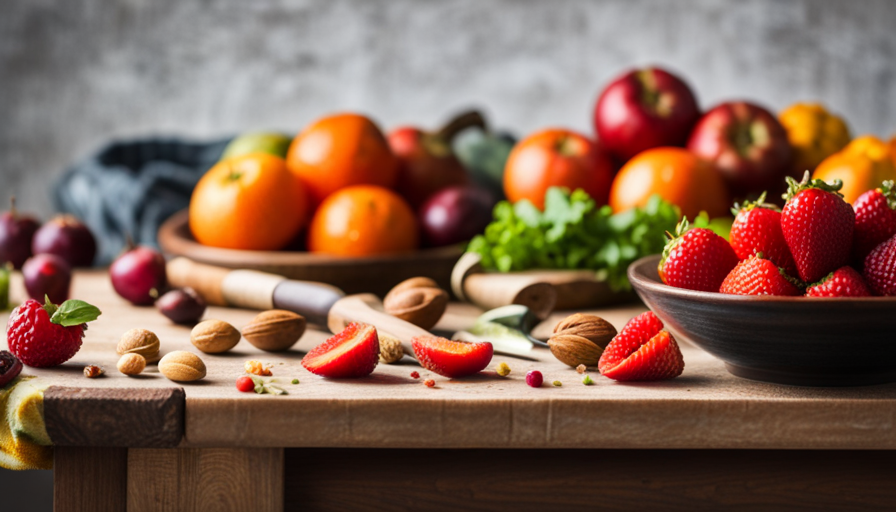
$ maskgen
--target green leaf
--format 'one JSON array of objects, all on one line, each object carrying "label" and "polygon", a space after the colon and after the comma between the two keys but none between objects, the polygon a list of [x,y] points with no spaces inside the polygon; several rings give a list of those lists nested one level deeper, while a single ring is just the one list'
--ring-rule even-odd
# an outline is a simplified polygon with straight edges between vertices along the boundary
[{"label": "green leaf", "polygon": [[[97,307],[80,300],[68,300],[61,304],[52,314],[50,320],[53,323],[66,327],[84,324],[97,319],[101,315],[101,311]],[[52,305],[47,298],[46,304]]]}]

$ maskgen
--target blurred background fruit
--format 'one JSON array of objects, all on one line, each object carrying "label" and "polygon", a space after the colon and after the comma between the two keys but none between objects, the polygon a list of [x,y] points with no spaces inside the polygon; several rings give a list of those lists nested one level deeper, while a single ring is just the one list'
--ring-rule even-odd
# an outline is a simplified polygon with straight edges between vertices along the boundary
[{"label": "blurred background fruit", "polygon": [[317,210],[310,224],[307,245],[309,251],[341,256],[369,256],[412,251],[419,246],[419,235],[417,219],[410,205],[397,193],[382,187],[370,185],[358,185],[342,189],[327,197]]},{"label": "blurred background fruit", "polygon": [[265,153],[255,153],[221,161],[210,169],[201,179],[194,190],[189,209],[190,228],[196,240],[205,245],[224,248],[251,250],[275,250],[283,248],[305,225],[308,214],[306,190],[300,179],[287,168],[284,159]]},{"label": "blurred background fruit", "polygon": [[39,223],[33,217],[21,214],[17,211],[14,196],[10,200],[10,210],[0,215],[0,267],[9,262],[15,269],[19,269],[32,254],[32,243],[35,232],[39,229]]},{"label": "blurred background fruit", "polygon": [[749,197],[767,191],[771,201],[784,192],[785,186],[784,178],[792,173],[791,165],[793,154],[784,128],[768,110],[751,103],[739,101],[722,103],[709,111],[696,123],[686,147],[698,156],[713,162],[724,177],[730,191],[735,198]]},{"label": "blurred background fruit", "polygon": [[71,280],[71,266],[62,258],[53,254],[38,254],[26,261],[22,268],[23,281],[29,297],[44,304],[45,297],[49,297],[50,301],[56,304],[60,304],[68,299]]},{"label": "blurred background fruit", "polygon": [[491,222],[492,210],[497,202],[489,191],[474,186],[462,186],[443,189],[435,194],[420,208],[419,217],[424,245],[432,247],[450,245],[468,241],[478,234],[482,233],[487,225]]},{"label": "blurred background fruit", "polygon": [[642,207],[647,204],[651,196],[655,194],[680,208],[681,214],[693,220],[701,211],[706,211],[710,218],[726,216],[729,212],[730,198],[721,174],[716,169],[711,162],[700,158],[686,149],[669,147],[651,149],[641,153],[626,163],[616,176],[610,194],[610,205],[614,212],[621,212],[637,206]]},{"label": "blurred background fruit", "polygon": [[292,138],[281,133],[269,132],[252,132],[242,134],[232,140],[226,147],[221,156],[221,160],[258,152],[271,154],[282,158],[286,157]]},{"label": "blurred background fruit", "polygon": [[344,113],[322,118],[303,129],[291,143],[287,156],[288,168],[305,183],[313,206],[317,206],[329,195],[344,187],[366,184],[392,188],[396,182],[399,162],[392,152],[384,135],[373,121],[363,115]]},{"label": "blurred background fruit", "polygon": [[97,249],[96,241],[90,229],[77,218],[72,215],[59,215],[47,222],[35,232],[32,242],[32,253],[36,255],[43,254],[54,254],[66,261],[70,267],[88,267],[92,265],[96,255]]},{"label": "blurred background fruit", "polygon": [[516,142],[516,137],[506,132],[494,133],[474,127],[463,131],[454,138],[453,147],[455,154],[470,174],[473,181],[478,185],[490,191],[497,200],[504,199],[503,176],[507,160]]},{"label": "blurred background fruit", "polygon": [[144,246],[135,247],[131,244],[112,264],[109,269],[109,273],[112,285],[117,294],[135,305],[152,305],[158,297],[166,292],[167,284],[166,261],[163,255],[158,251],[152,248]]},{"label": "blurred background fruit", "polygon": [[842,118],[831,113],[818,103],[795,103],[780,113],[778,119],[787,132],[787,136],[794,153],[793,164],[793,173],[798,176],[807,170],[813,171],[824,159],[842,149],[849,143],[851,137],[847,124]]},{"label": "blurred background fruit", "polygon": [[696,98],[688,85],[680,78],[658,67],[630,70],[613,80],[599,96],[594,111],[594,126],[600,142],[619,162],[624,162],[647,149],[663,146],[683,146],[700,113]]},{"label": "blurred background fruit", "polygon": [[843,187],[839,190],[847,202],[852,203],[862,194],[881,185],[882,180],[896,180],[896,168],[890,152],[890,146],[876,137],[868,135],[856,138],[840,151],[831,155],[820,163],[813,174],[813,178],[821,179],[829,183],[838,178],[843,181]]},{"label": "blurred background fruit", "polygon": [[544,209],[544,200],[547,189],[553,187],[565,187],[571,191],[581,188],[600,205],[606,204],[614,170],[610,156],[598,143],[579,133],[564,129],[548,129],[529,136],[518,143],[513,149],[507,161],[504,176],[504,190],[508,201],[515,202],[526,199],[540,209]]}]

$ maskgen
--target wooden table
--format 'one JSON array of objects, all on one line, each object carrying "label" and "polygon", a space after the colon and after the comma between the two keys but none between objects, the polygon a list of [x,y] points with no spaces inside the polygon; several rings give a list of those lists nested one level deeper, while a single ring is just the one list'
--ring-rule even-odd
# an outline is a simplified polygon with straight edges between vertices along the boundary
[{"label": "wooden table", "polygon": [[[55,442],[55,510],[128,511],[157,510],[448,510],[681,509],[685,510],[810,509],[892,509],[896,504],[893,482],[896,475],[896,385],[839,389],[793,388],[741,380],[728,374],[718,360],[682,342],[686,368],[680,379],[658,383],[618,384],[594,373],[595,386],[582,385],[581,376],[539,348],[530,360],[496,356],[493,365],[506,360],[513,372],[505,379],[490,370],[468,379],[449,380],[422,370],[411,361],[378,367],[369,378],[349,381],[324,380],[305,371],[299,363],[303,353],[327,337],[327,333],[311,329],[291,352],[280,354],[261,353],[244,340],[228,355],[201,355],[209,368],[206,380],[181,386],[162,378],[154,365],[141,377],[128,378],[115,371],[115,345],[124,331],[141,326],[159,334],[163,351],[191,349],[188,328],[172,325],[153,308],[132,308],[114,294],[104,272],[77,273],[72,294],[100,306],[104,315],[90,326],[82,350],[67,364],[47,370],[24,370],[57,387],[47,391],[47,424]],[[238,392],[233,385],[247,359],[267,361],[290,394],[277,396]],[[451,330],[469,325],[479,310],[455,303],[437,328]],[[206,315],[243,327],[256,312],[210,308]],[[627,306],[598,312],[618,327],[644,307]],[[538,390],[526,386],[523,376],[530,368],[544,372],[546,385]],[[85,379],[81,369],[88,364],[102,364],[108,373],[100,379]],[[563,315],[555,315],[538,328],[547,330]],[[421,384],[429,376],[438,382],[434,389]],[[413,370],[421,370],[421,380],[409,377]]]}]

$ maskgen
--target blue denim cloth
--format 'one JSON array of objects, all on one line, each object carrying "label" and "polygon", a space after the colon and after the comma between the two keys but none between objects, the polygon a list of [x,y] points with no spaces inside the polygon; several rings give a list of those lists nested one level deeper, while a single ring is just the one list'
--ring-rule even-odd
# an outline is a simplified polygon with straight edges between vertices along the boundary
[{"label": "blue denim cloth", "polygon": [[170,215],[188,207],[192,190],[199,179],[219,158],[230,139],[204,143],[186,142],[176,138],[156,138],[130,141],[113,141],[86,160],[70,167],[54,186],[54,202],[57,210],[77,215],[93,232],[98,242],[97,266],[109,264],[121,251],[125,244],[126,236],[130,235],[136,243],[155,246],[158,228]]}]

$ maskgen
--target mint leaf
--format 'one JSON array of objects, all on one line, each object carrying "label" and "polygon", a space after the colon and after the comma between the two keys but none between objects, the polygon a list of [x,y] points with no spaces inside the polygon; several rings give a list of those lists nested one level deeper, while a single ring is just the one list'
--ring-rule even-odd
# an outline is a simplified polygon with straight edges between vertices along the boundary
[{"label": "mint leaf", "polygon": [[50,322],[66,327],[80,325],[95,320],[101,315],[101,311],[97,307],[80,300],[68,300],[60,305],[51,316]]}]

